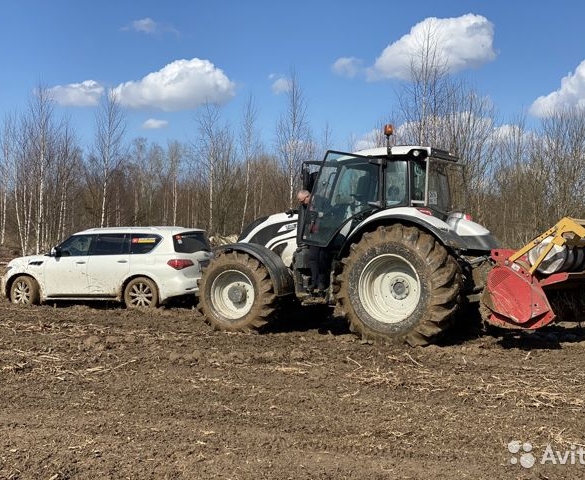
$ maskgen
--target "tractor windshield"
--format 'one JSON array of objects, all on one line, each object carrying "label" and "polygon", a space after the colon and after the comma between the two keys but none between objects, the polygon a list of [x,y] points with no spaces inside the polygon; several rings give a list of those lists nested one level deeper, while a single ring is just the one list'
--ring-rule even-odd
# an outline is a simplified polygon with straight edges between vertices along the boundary
[{"label": "tractor windshield", "polygon": [[328,152],[327,156],[313,186],[311,201],[307,209],[304,221],[303,239],[312,244],[324,245],[328,244],[345,223],[355,216],[362,213],[379,207],[379,165],[370,163],[368,158],[337,152]]}]

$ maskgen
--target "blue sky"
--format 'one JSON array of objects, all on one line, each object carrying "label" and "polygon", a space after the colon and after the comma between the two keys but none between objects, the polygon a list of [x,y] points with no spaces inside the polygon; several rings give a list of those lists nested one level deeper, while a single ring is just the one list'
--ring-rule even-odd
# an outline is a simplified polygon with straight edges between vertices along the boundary
[{"label": "blue sky", "polygon": [[585,104],[585,2],[561,0],[554,3],[537,0],[528,1],[420,0],[406,2],[330,0],[284,2],[279,0],[218,1],[160,0],[82,2],[70,0],[4,0],[0,14],[0,116],[25,110],[33,89],[39,84],[50,89],[58,103],[56,114],[67,114],[85,146],[91,146],[97,102],[107,89],[116,89],[127,118],[127,140],[141,136],[164,145],[167,140],[192,141],[195,137],[195,113],[205,99],[221,102],[224,120],[238,127],[245,102],[251,94],[259,114],[257,126],[267,144],[274,140],[276,122],[286,109],[285,81],[293,71],[306,101],[308,119],[317,137],[328,124],[337,149],[349,148],[349,140],[364,136],[396,108],[396,91],[413,37],[431,21],[436,21],[449,46],[445,54],[450,66],[461,73],[484,95],[492,99],[503,125],[525,112],[532,121],[557,106]]}]

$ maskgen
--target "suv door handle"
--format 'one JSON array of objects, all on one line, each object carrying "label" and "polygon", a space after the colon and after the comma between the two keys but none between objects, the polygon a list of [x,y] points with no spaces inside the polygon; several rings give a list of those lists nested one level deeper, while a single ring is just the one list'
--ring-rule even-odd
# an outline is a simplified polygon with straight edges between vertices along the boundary
[{"label": "suv door handle", "polygon": [[120,259],[122,260],[117,260],[117,263],[128,263],[128,261],[124,259]]}]

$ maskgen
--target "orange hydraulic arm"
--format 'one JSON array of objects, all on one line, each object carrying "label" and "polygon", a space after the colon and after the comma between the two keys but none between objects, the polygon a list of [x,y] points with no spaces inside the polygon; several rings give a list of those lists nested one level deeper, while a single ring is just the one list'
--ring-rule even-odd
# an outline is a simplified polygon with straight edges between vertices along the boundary
[{"label": "orange hydraulic arm", "polygon": [[540,235],[508,258],[509,262],[513,263],[541,243],[546,238],[551,237],[551,241],[545,246],[534,264],[530,266],[529,271],[531,275],[533,274],[555,245],[564,246],[562,245],[585,247],[585,219],[576,219],[569,217],[564,217],[554,226]]}]

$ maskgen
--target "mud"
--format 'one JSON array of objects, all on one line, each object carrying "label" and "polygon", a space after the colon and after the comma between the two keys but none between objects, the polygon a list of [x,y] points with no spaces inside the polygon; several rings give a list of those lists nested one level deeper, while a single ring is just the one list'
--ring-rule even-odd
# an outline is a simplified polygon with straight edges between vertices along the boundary
[{"label": "mud", "polygon": [[[580,465],[578,451],[585,442],[585,335],[579,327],[547,330],[533,335],[480,335],[472,330],[454,335],[444,345],[416,348],[378,345],[361,342],[344,325],[316,306],[291,314],[261,335],[213,332],[188,305],[145,312],[128,311],[113,305],[48,305],[37,307],[14,306],[0,302],[0,479],[343,479],[549,479],[585,477],[585,465]],[[558,453],[573,452],[562,465],[552,463],[547,447]],[[515,439],[521,442],[519,452],[510,451],[508,444]]]}]

